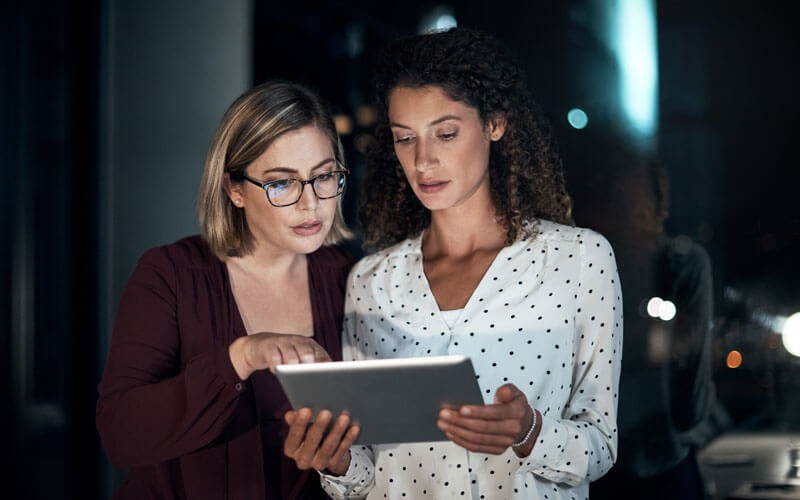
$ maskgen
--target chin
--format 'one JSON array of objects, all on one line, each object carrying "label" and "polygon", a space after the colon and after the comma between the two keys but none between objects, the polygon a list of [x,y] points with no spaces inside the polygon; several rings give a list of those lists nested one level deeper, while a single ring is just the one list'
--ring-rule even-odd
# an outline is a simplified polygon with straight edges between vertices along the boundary
[{"label": "chin", "polygon": [[297,242],[294,246],[294,250],[298,253],[303,254],[308,254],[312,253],[317,250],[321,247],[324,241],[324,237],[322,238],[315,238]]},{"label": "chin", "polygon": [[430,200],[420,200],[423,206],[427,209],[431,211],[438,211],[445,210],[452,207],[454,205],[447,200],[438,199],[438,200]]}]

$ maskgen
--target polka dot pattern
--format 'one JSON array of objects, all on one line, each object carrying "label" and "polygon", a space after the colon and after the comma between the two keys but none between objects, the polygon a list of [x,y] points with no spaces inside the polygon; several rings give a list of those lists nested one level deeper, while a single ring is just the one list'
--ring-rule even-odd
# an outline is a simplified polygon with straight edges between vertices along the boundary
[{"label": "polka dot pattern", "polygon": [[368,494],[368,498],[522,498],[583,499],[588,497],[588,482],[602,476],[613,464],[617,443],[616,413],[622,338],[621,291],[613,251],[605,238],[593,231],[540,220],[536,238],[519,241],[501,250],[450,328],[443,318],[422,270],[421,238],[410,239],[362,259],[352,270],[348,282],[343,340],[344,359],[362,359],[463,354],[471,358],[485,402],[491,403],[496,389],[504,383],[514,383],[542,415],[542,429],[531,455],[520,460],[510,449],[500,456],[471,453],[448,441],[358,447],[347,475],[338,478],[322,475],[322,483],[329,495],[335,498]]}]

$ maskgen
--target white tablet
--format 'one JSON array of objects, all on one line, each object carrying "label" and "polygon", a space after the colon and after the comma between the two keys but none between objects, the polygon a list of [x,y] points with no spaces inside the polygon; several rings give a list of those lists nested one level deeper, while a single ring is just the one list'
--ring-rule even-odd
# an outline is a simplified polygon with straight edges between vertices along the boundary
[{"label": "white tablet", "polygon": [[275,368],[276,374],[293,408],[309,407],[316,413],[327,408],[337,415],[346,409],[354,421],[358,421],[361,428],[356,444],[380,444],[437,441],[448,440],[436,425],[439,410],[444,406],[456,407],[465,404],[482,405],[483,401],[471,361],[463,356],[425,357],[280,365]]}]

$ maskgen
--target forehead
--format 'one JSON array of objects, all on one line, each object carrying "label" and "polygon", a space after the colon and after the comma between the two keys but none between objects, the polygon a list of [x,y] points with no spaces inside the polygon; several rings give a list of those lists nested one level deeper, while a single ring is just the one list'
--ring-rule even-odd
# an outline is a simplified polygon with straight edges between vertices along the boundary
[{"label": "forehead", "polygon": [[326,159],[334,159],[334,149],[330,138],[323,130],[316,126],[309,125],[283,134],[276,138],[255,162],[265,167],[289,167],[300,169],[313,166]]},{"label": "forehead", "polygon": [[465,121],[473,120],[479,122],[479,116],[477,111],[474,107],[452,98],[439,86],[430,86],[416,87],[398,86],[389,94],[388,105],[388,114],[392,124],[399,124],[409,126],[416,126],[430,123],[444,116],[453,115]]}]

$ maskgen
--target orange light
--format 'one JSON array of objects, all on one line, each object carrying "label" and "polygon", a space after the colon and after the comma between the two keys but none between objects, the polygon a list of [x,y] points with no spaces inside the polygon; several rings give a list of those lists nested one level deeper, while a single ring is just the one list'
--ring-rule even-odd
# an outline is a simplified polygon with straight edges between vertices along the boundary
[{"label": "orange light", "polygon": [[338,114],[333,116],[335,127],[339,135],[349,135],[353,130],[353,124],[352,120],[348,115],[342,114]]},{"label": "orange light", "polygon": [[736,350],[733,350],[728,353],[726,360],[727,367],[732,369],[739,368],[742,363],[742,356],[740,352]]}]

